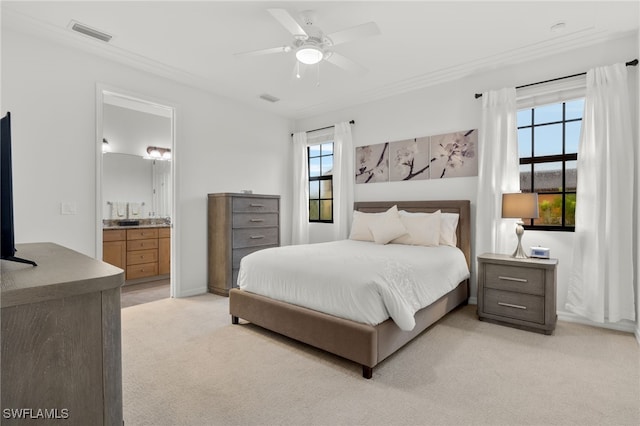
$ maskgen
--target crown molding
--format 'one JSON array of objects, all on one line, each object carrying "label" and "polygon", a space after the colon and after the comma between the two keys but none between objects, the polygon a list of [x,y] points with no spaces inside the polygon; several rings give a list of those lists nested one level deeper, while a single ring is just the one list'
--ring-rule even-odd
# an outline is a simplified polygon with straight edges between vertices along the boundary
[{"label": "crown molding", "polygon": [[[454,66],[439,69],[373,89],[304,107],[297,106],[274,105],[270,108],[265,108],[252,99],[243,102],[248,106],[272,112],[285,118],[298,120],[379,100],[461,79],[468,76],[534,60],[612,40],[627,37],[637,31],[615,33],[591,27],[486,57],[464,62]],[[221,91],[225,86],[224,82],[214,81],[91,38],[78,33],[43,22],[7,8],[2,9],[2,26],[27,34],[39,36],[76,49],[161,77],[228,99],[236,103],[242,102]]]},{"label": "crown molding", "polygon": [[500,68],[537,60],[558,54],[608,41],[624,38],[633,35],[637,31],[631,31],[616,33],[596,29],[592,27],[571,33],[564,36],[532,44],[487,57],[459,64],[455,66],[439,69],[368,91],[357,94],[351,94],[342,98],[297,109],[296,119],[309,118],[323,113],[347,108],[442,84],[458,80],[468,76],[486,72]]}]

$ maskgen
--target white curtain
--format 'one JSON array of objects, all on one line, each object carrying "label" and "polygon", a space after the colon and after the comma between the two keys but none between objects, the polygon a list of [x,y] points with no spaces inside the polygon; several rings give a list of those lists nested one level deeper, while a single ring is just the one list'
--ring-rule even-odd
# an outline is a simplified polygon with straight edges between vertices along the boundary
[{"label": "white curtain", "polygon": [[334,129],[334,157],[333,172],[334,232],[334,239],[338,240],[343,239],[347,239],[352,217],[354,194],[354,182],[355,178],[354,171],[353,147],[351,131],[351,125],[347,122],[336,123]]},{"label": "white curtain", "polygon": [[517,241],[515,233],[515,219],[501,219],[501,201],[502,193],[509,192],[519,192],[519,162],[517,138],[517,119],[516,92],[515,88],[505,88],[500,90],[485,92],[482,96],[482,118],[479,136],[479,171],[476,219],[476,254],[487,252],[511,254],[517,245]]},{"label": "white curtain", "polygon": [[627,69],[623,63],[610,66],[597,68],[587,72],[587,86],[581,135],[578,152],[578,173],[576,203],[576,218],[572,269],[569,281],[566,309],[596,322],[615,322],[625,319],[635,321],[633,278],[633,253],[634,171],[634,145],[632,139],[629,93],[627,82]]},{"label": "white curtain", "polygon": [[309,232],[308,225],[309,221],[308,180],[307,143],[307,136],[306,132],[296,132],[293,137],[293,191],[292,198],[293,202],[292,211],[292,244],[307,244],[309,241]]}]

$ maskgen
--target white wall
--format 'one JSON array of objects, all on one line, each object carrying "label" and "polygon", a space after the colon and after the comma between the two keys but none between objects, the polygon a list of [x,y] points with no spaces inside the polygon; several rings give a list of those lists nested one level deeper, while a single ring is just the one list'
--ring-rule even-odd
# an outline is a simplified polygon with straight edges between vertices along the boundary
[{"label": "white wall", "polygon": [[[96,251],[96,178],[96,84],[101,83],[154,99],[164,100],[177,108],[175,161],[177,214],[174,220],[177,253],[177,295],[184,296],[206,292],[206,194],[216,192],[234,192],[250,188],[256,193],[278,194],[282,195],[282,242],[289,243],[290,181],[289,174],[291,121],[265,112],[251,109],[233,102],[121,64],[5,28],[2,28],[2,113],[9,110],[12,114],[16,243],[51,241],[92,256]],[[63,200],[77,203],[78,215],[60,215],[60,204]]]},{"label": "white wall", "polygon": [[[359,146],[432,135],[479,127],[481,118],[481,100],[473,98],[475,93],[481,93],[487,90],[519,85],[582,72],[595,66],[627,61],[638,57],[638,38],[634,35],[585,49],[580,49],[547,58],[470,76],[461,80],[419,90],[359,106],[296,121],[296,131],[308,130],[325,126],[341,121],[356,120],[352,128],[354,145]],[[380,200],[453,199],[470,199],[472,204],[472,220],[475,220],[475,210],[477,194],[477,177],[407,182],[394,182],[356,185],[355,201]],[[559,232],[525,231],[523,246],[541,245],[550,248],[552,256],[559,259],[558,274],[558,295],[557,308],[560,316],[571,316],[564,308],[572,257],[573,233]],[[331,225],[315,224],[310,230],[310,238],[315,242],[329,240]],[[476,299],[475,261],[472,265],[471,293]],[[475,230],[472,229],[472,258],[480,254],[475,252]],[[636,73],[637,67],[630,67],[629,72]],[[515,248],[515,232],[513,238]]]}]

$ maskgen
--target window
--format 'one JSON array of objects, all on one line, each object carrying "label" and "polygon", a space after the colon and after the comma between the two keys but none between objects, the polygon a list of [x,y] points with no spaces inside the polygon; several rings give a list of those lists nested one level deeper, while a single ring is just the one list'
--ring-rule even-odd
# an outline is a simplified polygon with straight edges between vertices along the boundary
[{"label": "window", "polygon": [[309,205],[309,222],[316,222],[333,223],[333,142],[325,142],[320,144],[316,144],[308,146],[308,161]]},{"label": "window", "polygon": [[520,188],[522,192],[538,192],[539,218],[525,223],[525,228],[534,229],[573,231],[575,224],[578,146],[582,121],[584,99],[569,101],[519,110],[517,116],[519,156],[520,160]]}]

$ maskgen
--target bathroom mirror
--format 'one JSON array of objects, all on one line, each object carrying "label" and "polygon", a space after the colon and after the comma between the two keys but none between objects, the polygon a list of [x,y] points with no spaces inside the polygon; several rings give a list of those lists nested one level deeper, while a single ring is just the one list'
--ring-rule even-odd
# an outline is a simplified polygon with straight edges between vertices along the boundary
[{"label": "bathroom mirror", "polygon": [[[171,136],[171,119],[166,109],[155,108],[151,105],[139,103],[122,97],[105,95],[103,109],[102,197],[103,201],[102,215],[103,219],[161,219],[170,220],[171,204],[171,162],[170,158]],[[152,148],[156,148],[166,155],[163,160],[151,156],[159,154]]]}]

